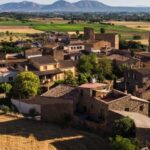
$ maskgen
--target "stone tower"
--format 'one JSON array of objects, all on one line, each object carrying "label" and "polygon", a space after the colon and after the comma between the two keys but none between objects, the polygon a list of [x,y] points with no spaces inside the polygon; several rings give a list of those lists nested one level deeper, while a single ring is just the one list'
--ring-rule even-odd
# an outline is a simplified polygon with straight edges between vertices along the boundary
[{"label": "stone tower", "polygon": [[84,30],[84,39],[86,40],[90,40],[91,41],[95,40],[95,36],[94,29],[93,28],[85,27]]}]

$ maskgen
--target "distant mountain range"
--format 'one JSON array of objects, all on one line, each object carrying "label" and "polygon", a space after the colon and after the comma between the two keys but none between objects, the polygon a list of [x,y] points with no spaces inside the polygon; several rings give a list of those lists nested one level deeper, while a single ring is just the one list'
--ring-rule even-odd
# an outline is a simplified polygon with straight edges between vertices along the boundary
[{"label": "distant mountain range", "polygon": [[17,3],[8,3],[0,5],[0,12],[146,12],[150,13],[150,7],[115,7],[106,5],[98,1],[92,0],[81,0],[77,2],[73,3],[68,2],[64,0],[59,0],[49,5],[44,5],[31,2],[27,1],[25,1]]}]

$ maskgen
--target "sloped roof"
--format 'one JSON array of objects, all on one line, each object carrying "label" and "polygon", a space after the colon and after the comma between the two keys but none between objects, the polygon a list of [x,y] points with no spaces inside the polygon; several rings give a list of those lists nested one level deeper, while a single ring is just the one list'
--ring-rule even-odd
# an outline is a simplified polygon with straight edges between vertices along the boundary
[{"label": "sloped roof", "polygon": [[53,63],[57,63],[57,62],[52,56],[48,55],[46,56],[42,56],[31,58],[31,61],[34,62],[38,63],[39,64],[44,65]]},{"label": "sloped roof", "polygon": [[51,89],[45,93],[40,96],[48,97],[63,98],[72,100],[77,97],[78,93],[78,92],[77,88],[67,85],[66,85],[60,84],[62,85],[59,85]]}]

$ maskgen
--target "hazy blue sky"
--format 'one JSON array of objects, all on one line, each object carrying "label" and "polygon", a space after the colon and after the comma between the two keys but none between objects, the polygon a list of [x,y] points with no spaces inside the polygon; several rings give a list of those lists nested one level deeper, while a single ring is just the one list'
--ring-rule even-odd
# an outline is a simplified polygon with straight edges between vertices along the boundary
[{"label": "hazy blue sky", "polygon": [[[150,6],[150,0],[98,0],[106,4],[114,6]],[[56,0],[28,0],[30,1],[37,2],[37,3],[50,4]],[[0,0],[0,4],[2,4],[8,2],[19,2],[24,0]],[[67,0],[70,2],[79,1],[77,0]]]}]

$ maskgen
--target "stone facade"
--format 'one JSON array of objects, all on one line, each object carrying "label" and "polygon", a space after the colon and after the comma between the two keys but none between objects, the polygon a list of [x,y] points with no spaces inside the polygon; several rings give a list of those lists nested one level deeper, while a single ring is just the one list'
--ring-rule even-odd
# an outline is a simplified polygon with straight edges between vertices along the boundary
[{"label": "stone facade", "polygon": [[111,47],[117,49],[119,49],[119,35],[115,33],[96,33],[95,35],[94,30],[95,29],[86,27],[84,29],[84,39],[88,41],[108,41],[106,42],[111,43]]},{"label": "stone facade", "polygon": [[114,49],[119,49],[119,35],[114,33],[106,33],[102,34],[95,34],[95,40],[102,40],[107,41],[111,43],[111,47],[116,48]]},{"label": "stone facade", "polygon": [[85,27],[84,30],[84,39],[87,40],[91,40],[91,41],[95,40],[94,28],[93,30],[93,28]]},{"label": "stone facade", "polygon": [[150,86],[150,68],[141,68],[139,69],[132,69],[126,72],[124,76],[124,80],[127,91],[138,97],[145,99],[150,100],[150,88],[149,90]]},{"label": "stone facade", "polygon": [[[97,94],[95,90],[91,89],[87,89],[81,88],[80,91],[80,96],[79,100],[78,109],[79,111],[88,115],[92,116],[97,119],[102,119],[107,120],[108,114],[109,116],[109,111],[112,110],[126,111],[137,112],[148,116],[149,114],[149,102],[145,100],[139,99],[135,98],[137,97],[132,97],[132,96],[121,92],[116,90],[112,90],[110,93],[114,99],[105,99],[105,94],[99,90],[98,91],[99,95]],[[100,94],[101,95],[103,96],[100,97]]]},{"label": "stone facade", "polygon": [[72,102],[68,100],[69,101],[65,101],[61,100],[61,102],[52,104],[42,105],[41,108],[41,119],[48,122],[59,123],[64,122],[65,118],[66,120],[68,116],[71,119],[73,116],[73,104]]}]

